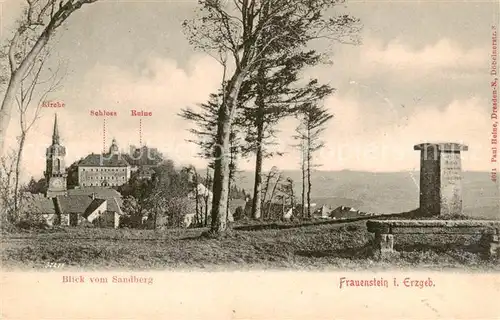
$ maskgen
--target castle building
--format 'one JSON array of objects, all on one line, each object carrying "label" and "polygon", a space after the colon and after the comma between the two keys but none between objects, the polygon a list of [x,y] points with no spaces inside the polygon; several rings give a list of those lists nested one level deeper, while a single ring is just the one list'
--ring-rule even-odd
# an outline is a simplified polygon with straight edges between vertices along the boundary
[{"label": "castle building", "polygon": [[123,155],[119,151],[117,143],[114,138],[108,152],[109,153],[97,154],[90,154],[78,163],[78,182],[80,187],[95,187],[93,186],[105,187],[120,186],[128,182],[131,174],[131,167]]},{"label": "castle building", "polygon": [[153,148],[144,146],[138,148],[134,146],[130,146],[130,150],[129,154],[122,154],[126,160],[131,166],[131,171],[136,174],[137,178],[141,180],[146,179],[151,179],[154,173],[153,169],[163,162],[163,155],[159,152],[157,148]]},{"label": "castle building", "polygon": [[48,183],[48,187],[46,195],[49,198],[53,198],[57,196],[66,195],[67,193],[67,176],[65,168],[64,158],[66,154],[66,148],[60,144],[60,139],[57,121],[57,114],[55,115],[52,139],[52,144],[46,149],[46,168],[44,175]]}]

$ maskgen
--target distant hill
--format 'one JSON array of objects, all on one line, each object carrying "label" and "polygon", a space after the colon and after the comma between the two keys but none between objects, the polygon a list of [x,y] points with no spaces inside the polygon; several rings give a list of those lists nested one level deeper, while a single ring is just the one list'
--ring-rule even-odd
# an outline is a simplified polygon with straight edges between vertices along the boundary
[{"label": "distant hill", "polygon": [[[326,203],[333,207],[343,205],[353,207],[364,212],[371,212],[384,214],[402,212],[413,210],[419,206],[419,172],[367,172],[343,170],[344,171],[316,171],[312,173],[312,201],[321,204]],[[500,195],[498,185],[492,182],[488,172],[463,172],[463,210],[466,215],[494,218],[500,218]],[[243,188],[247,191],[253,191],[253,172],[240,172],[236,181],[239,188]],[[284,175],[293,179],[295,183],[295,192],[300,198],[301,186],[301,171],[285,171]]]}]

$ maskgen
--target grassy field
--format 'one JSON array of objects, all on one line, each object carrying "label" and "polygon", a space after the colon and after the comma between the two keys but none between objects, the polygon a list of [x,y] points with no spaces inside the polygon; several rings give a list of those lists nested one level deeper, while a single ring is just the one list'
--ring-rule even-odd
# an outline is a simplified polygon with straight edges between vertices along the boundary
[{"label": "grassy field", "polygon": [[318,225],[293,228],[246,231],[234,230],[219,239],[211,239],[201,236],[204,229],[176,229],[159,231],[147,230],[70,228],[37,232],[20,232],[4,233],[1,238],[1,259],[4,270],[25,270],[46,268],[51,263],[64,264],[64,269],[106,270],[157,270],[180,269],[231,270],[265,269],[326,270],[345,269],[349,270],[398,268],[413,269],[500,270],[499,261],[483,261],[480,256],[477,237],[432,235],[422,236],[396,236],[395,249],[401,252],[399,257],[391,261],[375,261],[371,256],[371,235],[366,230],[365,221],[347,223]]}]

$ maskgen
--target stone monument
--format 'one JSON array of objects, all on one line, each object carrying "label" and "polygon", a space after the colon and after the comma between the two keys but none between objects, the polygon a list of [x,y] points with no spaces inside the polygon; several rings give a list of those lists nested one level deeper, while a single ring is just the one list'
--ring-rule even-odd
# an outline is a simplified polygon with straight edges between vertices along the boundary
[{"label": "stone monument", "polygon": [[442,214],[451,215],[462,214],[462,190],[461,157],[460,152],[469,150],[466,145],[455,143],[423,143],[414,146],[414,150],[421,150],[420,171],[420,214],[423,216],[433,216]]}]

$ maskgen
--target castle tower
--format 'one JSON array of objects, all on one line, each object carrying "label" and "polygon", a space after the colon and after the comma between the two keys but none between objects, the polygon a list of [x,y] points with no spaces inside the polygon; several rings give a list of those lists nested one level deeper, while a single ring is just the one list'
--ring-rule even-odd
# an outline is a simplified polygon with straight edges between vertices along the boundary
[{"label": "castle tower", "polygon": [[111,155],[115,155],[119,154],[119,149],[115,138],[113,138],[112,143],[109,149],[109,154]]},{"label": "castle tower", "polygon": [[47,197],[52,198],[59,195],[66,195],[67,185],[66,174],[64,158],[66,154],[66,150],[64,146],[60,145],[60,139],[57,121],[57,114],[55,114],[54,127],[53,126],[52,144],[46,149],[46,170],[44,173],[46,180],[48,183]]}]

